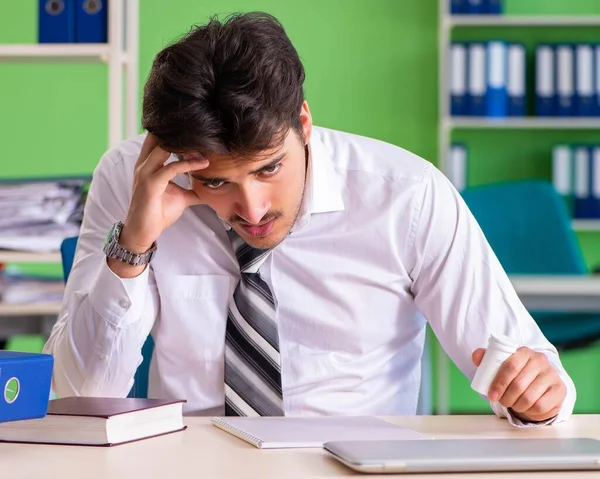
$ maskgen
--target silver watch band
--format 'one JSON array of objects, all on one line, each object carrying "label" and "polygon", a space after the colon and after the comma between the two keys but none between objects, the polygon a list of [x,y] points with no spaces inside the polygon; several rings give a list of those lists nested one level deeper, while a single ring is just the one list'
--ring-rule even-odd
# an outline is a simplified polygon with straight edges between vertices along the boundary
[{"label": "silver watch band", "polygon": [[157,250],[156,241],[149,250],[143,253],[139,254],[128,250],[119,244],[119,239],[123,224],[122,222],[117,222],[111,229],[103,250],[106,256],[123,262],[133,266],[139,266],[149,264]]}]

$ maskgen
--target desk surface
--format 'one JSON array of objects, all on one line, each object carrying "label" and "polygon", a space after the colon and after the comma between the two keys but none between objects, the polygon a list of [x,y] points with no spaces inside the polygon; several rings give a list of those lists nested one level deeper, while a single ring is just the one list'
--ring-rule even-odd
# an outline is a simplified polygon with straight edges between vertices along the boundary
[{"label": "desk surface", "polygon": [[[276,479],[351,477],[391,477],[385,476],[360,475],[339,464],[320,449],[260,450],[210,425],[208,418],[186,418],[187,431],[110,448],[63,446],[0,444],[0,465],[2,477],[13,479],[48,478],[75,479],[84,477],[88,479],[127,478],[139,477],[143,479],[164,478],[249,478]],[[556,426],[516,430],[505,421],[492,416],[421,416],[386,418],[391,422],[423,433],[436,438],[520,438],[583,437],[600,438],[600,415],[580,415]],[[494,477],[529,478],[551,478],[599,477],[599,472],[587,472],[494,474]],[[435,477],[461,477],[460,473],[438,475],[398,476],[424,479]],[[469,479],[489,478],[489,474],[469,474]]]}]

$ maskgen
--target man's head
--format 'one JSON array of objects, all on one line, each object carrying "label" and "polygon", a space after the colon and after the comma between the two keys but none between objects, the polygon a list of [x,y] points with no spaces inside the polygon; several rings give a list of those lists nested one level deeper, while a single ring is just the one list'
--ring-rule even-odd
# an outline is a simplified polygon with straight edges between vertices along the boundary
[{"label": "man's head", "polygon": [[203,156],[209,160],[209,166],[190,175],[192,187],[198,196],[234,228],[247,243],[260,248],[273,247],[285,238],[296,220],[303,197],[306,169],[306,145],[311,136],[312,120],[303,93],[304,69],[297,53],[279,22],[271,16],[263,13],[233,15],[223,22],[213,19],[207,25],[196,28],[180,40],[161,51],[156,57],[144,92],[142,126],[157,137],[160,147],[185,159]]}]

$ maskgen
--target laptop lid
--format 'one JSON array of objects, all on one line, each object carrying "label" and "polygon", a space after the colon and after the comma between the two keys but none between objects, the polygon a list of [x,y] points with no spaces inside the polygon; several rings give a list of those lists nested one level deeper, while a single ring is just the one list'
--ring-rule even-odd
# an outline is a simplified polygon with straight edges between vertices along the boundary
[{"label": "laptop lid", "polygon": [[600,441],[586,438],[573,438],[527,439],[450,439],[375,441],[344,441],[328,442],[324,444],[325,450],[338,460],[354,470],[370,473],[469,472],[552,470],[579,470],[600,469]]}]

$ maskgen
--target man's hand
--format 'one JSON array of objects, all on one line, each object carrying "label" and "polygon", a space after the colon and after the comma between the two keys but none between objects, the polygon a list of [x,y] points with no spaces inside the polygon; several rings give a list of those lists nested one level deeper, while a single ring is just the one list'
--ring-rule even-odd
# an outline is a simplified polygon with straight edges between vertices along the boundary
[{"label": "man's hand", "polygon": [[[177,161],[164,165],[169,158],[170,154],[159,147],[156,137],[149,133],[145,139],[138,159],[135,166],[132,197],[119,241],[120,245],[135,253],[142,253],[148,250],[164,230],[176,221],[187,207],[202,203],[194,191],[182,188],[171,181],[178,175],[208,167],[208,159],[196,159],[184,161]],[[138,275],[144,270],[146,266],[131,266],[117,260],[109,259],[108,266],[120,277],[133,277]]]},{"label": "man's hand", "polygon": [[[566,396],[566,387],[555,368],[551,365],[547,357],[544,353],[534,351],[526,347],[521,347],[503,363],[494,380],[489,390],[488,399],[493,402],[497,401],[502,405],[510,409],[520,418],[526,421],[542,421],[552,418],[557,415]],[[472,359],[475,365],[479,366],[486,350],[481,348],[473,352]]]}]

